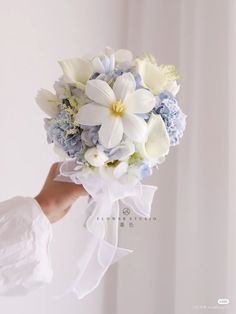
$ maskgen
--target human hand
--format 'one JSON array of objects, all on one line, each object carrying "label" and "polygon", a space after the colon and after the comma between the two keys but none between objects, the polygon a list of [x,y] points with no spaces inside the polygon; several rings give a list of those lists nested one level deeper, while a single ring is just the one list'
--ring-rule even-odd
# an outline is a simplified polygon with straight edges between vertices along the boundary
[{"label": "human hand", "polygon": [[88,195],[82,185],[79,185],[74,183],[55,181],[55,177],[59,174],[58,172],[60,163],[54,163],[51,167],[45,183],[42,189],[39,194],[34,198],[38,202],[44,213],[48,218],[51,223],[55,223],[66,215],[74,202],[81,196]]}]

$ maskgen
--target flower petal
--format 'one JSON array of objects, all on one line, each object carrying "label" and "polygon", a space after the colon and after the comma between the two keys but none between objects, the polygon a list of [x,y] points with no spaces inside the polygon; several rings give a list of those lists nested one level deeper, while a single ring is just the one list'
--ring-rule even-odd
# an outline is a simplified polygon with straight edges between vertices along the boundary
[{"label": "flower petal", "polygon": [[122,118],[124,132],[127,136],[127,137],[136,142],[140,142],[144,141],[146,136],[147,126],[146,122],[141,118],[133,114],[125,114]]},{"label": "flower petal", "polygon": [[132,141],[131,141],[127,139],[126,140],[115,147],[109,151],[109,159],[112,160],[127,160],[135,151],[135,147]]},{"label": "flower petal", "polygon": [[104,73],[105,71],[104,67],[99,57],[95,57],[92,61],[93,66],[95,74],[96,73]]},{"label": "flower petal", "polygon": [[109,85],[104,81],[97,79],[93,80],[91,80],[87,82],[86,89],[85,91],[87,96],[92,100],[95,102],[104,106],[108,106],[113,102],[115,101],[115,96],[113,91]]},{"label": "flower petal", "polygon": [[178,85],[176,81],[170,81],[166,84],[165,89],[172,93],[174,97],[177,95],[180,89],[180,85]]},{"label": "flower petal", "polygon": [[160,115],[158,115],[152,114],[148,122],[147,140],[146,143],[141,144],[138,148],[141,154],[144,158],[153,162],[157,161],[161,158],[168,154],[170,145],[170,140],[163,120]]},{"label": "flower petal", "polygon": [[123,134],[123,128],[122,121],[120,117],[115,117],[111,115],[109,115],[103,122],[99,131],[99,139],[101,144],[108,149],[113,147],[119,144],[121,141]]},{"label": "flower petal", "polygon": [[113,71],[115,67],[115,57],[113,53],[111,56],[110,54],[110,71]]},{"label": "flower petal", "polygon": [[99,105],[95,103],[90,103],[81,107],[77,115],[77,120],[79,124],[86,125],[90,126],[101,125],[105,118],[109,115],[109,111],[106,107]]},{"label": "flower petal", "polygon": [[88,60],[79,58],[73,58],[71,59],[70,59],[59,61],[59,63],[63,71],[64,76],[66,81],[70,83],[74,83],[75,85],[79,87],[84,86],[93,73],[93,69],[92,65]]},{"label": "flower petal", "polygon": [[166,76],[164,74],[160,69],[159,67],[154,64],[153,64],[146,60],[136,59],[136,63],[137,71],[141,76],[142,80],[142,84],[144,87],[148,87],[154,95],[156,95],[163,90],[167,82]]},{"label": "flower petal", "polygon": [[122,100],[123,101],[126,97],[129,94],[134,92],[136,87],[136,83],[134,77],[131,73],[125,73],[117,78],[113,86],[113,90],[116,96],[117,101],[118,100]]},{"label": "flower petal", "polygon": [[115,52],[115,58],[117,63],[122,63],[131,62],[133,59],[133,55],[131,51],[123,49],[120,49]]},{"label": "flower petal", "polygon": [[95,147],[94,147],[87,149],[87,150],[84,155],[85,160],[89,162],[88,163],[95,167],[100,167],[104,165],[104,164],[108,159],[108,158],[105,153],[101,151]]},{"label": "flower petal", "polygon": [[36,97],[36,101],[42,111],[43,111],[49,116],[53,118],[54,117],[58,114],[59,110],[59,109],[58,105],[60,104],[60,100],[58,99],[56,95],[45,89],[40,89],[42,90],[39,90],[37,95]]},{"label": "flower petal", "polygon": [[127,110],[128,113],[146,113],[151,111],[155,105],[156,101],[152,93],[147,90],[143,89],[138,89],[140,90],[137,90],[133,93],[127,96],[127,98],[125,100],[125,106]]},{"label": "flower petal", "polygon": [[114,55],[114,49],[108,46],[106,46],[105,49],[105,54],[110,57],[112,55]]}]

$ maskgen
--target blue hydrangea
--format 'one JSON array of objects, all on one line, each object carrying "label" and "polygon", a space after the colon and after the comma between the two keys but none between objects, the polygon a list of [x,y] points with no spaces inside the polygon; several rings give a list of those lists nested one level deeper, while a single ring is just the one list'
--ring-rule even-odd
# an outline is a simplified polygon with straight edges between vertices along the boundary
[{"label": "blue hydrangea", "polygon": [[181,110],[179,106],[177,101],[170,92],[166,91],[164,91],[157,96],[157,103],[153,110],[154,113],[159,114],[160,114],[166,126],[167,131],[169,135],[171,145],[175,145],[179,144],[180,139],[183,135],[186,125],[186,116]]},{"label": "blue hydrangea", "polygon": [[112,72],[113,72],[114,68],[114,56],[110,56],[105,54],[103,54],[98,57],[100,61],[103,66],[103,70],[101,71],[96,72],[100,74],[102,73],[107,74],[108,74]]},{"label": "blue hydrangea", "polygon": [[134,153],[134,145],[128,142],[123,141],[118,145],[115,147],[111,149],[106,151],[107,154],[110,160],[124,160],[126,159]]},{"label": "blue hydrangea", "polygon": [[134,76],[134,77],[136,84],[136,89],[138,89],[143,88],[142,83],[142,79],[140,74],[138,73],[137,72]]},{"label": "blue hydrangea", "polygon": [[65,131],[67,131],[74,128],[71,118],[71,114],[68,112],[64,110],[63,110],[59,112],[55,120],[58,125],[60,125],[60,128]]},{"label": "blue hydrangea", "polygon": [[60,99],[66,99],[68,96],[68,91],[70,94],[70,87],[68,83],[64,82],[63,77],[60,77],[59,80],[55,81],[54,85],[53,85],[56,92],[57,97]]},{"label": "blue hydrangea", "polygon": [[144,161],[142,162],[141,162],[139,170],[140,170],[140,174],[142,178],[144,178],[152,175],[152,169],[148,163]]},{"label": "blue hydrangea", "polygon": [[99,126],[91,126],[93,127],[85,126],[81,126],[82,130],[83,128],[81,135],[81,139],[86,146],[91,147],[96,146],[96,145],[98,142],[98,134]]},{"label": "blue hydrangea", "polygon": [[79,160],[83,160],[83,156],[85,148],[85,146],[81,140],[81,134],[80,129],[76,130],[75,134],[68,134],[68,130],[74,130],[74,126],[72,122],[70,113],[62,109],[54,119],[45,119],[45,127],[47,131],[47,138],[49,143],[53,143],[60,147],[65,151],[68,156],[72,158],[76,158]]}]

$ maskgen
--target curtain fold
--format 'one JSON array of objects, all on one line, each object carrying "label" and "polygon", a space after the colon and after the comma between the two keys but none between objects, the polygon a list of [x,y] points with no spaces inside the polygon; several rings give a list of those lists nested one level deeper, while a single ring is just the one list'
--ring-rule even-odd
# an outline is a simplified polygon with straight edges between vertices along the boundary
[{"label": "curtain fold", "polygon": [[228,182],[229,186],[228,213],[228,241],[227,245],[228,267],[227,281],[228,285],[228,294],[230,301],[230,309],[228,313],[236,313],[236,241],[236,143],[235,139],[236,129],[236,95],[235,91],[236,79],[236,63],[235,59],[236,53],[236,21],[235,17],[236,13],[236,2],[232,0],[229,3],[229,21],[230,25],[228,35],[228,41],[229,45],[228,54],[228,81],[229,99],[228,103],[229,107],[229,123],[228,127],[229,137],[229,151],[228,162],[229,166],[228,168],[229,178]]},{"label": "curtain fold", "polygon": [[[150,51],[156,55],[161,63],[176,64],[183,78],[179,100],[184,112],[188,115],[186,132],[180,146],[173,148],[168,159],[148,182],[160,186],[152,210],[158,221],[155,227],[149,229],[145,224],[138,227],[138,231],[121,230],[123,241],[129,240],[136,249],[134,258],[121,262],[118,266],[117,313],[127,313],[131,310],[138,314],[145,309],[148,314],[171,314],[214,313],[221,309],[223,313],[235,313],[236,276],[236,212],[236,146],[235,142],[236,108],[235,84],[236,80],[236,21],[236,3],[232,0],[158,0],[136,1],[130,0],[129,5],[126,38],[127,47],[137,52]],[[218,299],[229,299],[229,305],[218,305]],[[135,299],[137,292],[144,293],[142,299]],[[128,290],[133,289],[129,294],[129,302],[124,304]],[[140,255],[148,254],[148,259]]]},{"label": "curtain fold", "polygon": [[183,145],[178,148],[178,165],[177,184],[178,190],[176,203],[177,219],[176,223],[175,314],[199,313],[203,310],[211,312],[220,308],[218,299],[229,298],[227,287],[227,278],[229,274],[228,261],[229,190],[229,159],[230,155],[229,140],[229,129],[230,109],[229,86],[231,62],[228,58],[228,53],[233,43],[228,36],[230,30],[229,5],[230,1],[213,0],[181,1],[181,27],[179,37],[181,43],[180,66],[184,80],[181,99],[188,113],[188,125]]}]

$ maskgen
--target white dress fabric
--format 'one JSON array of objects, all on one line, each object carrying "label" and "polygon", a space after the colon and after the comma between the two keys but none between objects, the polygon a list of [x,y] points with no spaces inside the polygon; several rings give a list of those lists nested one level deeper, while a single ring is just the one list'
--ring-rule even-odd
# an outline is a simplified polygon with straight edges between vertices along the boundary
[{"label": "white dress fabric", "polygon": [[37,201],[32,198],[26,197],[15,197],[0,204],[0,295],[24,295],[51,281],[53,274],[49,256],[49,247],[52,237],[52,228],[50,222],[41,209]]}]

